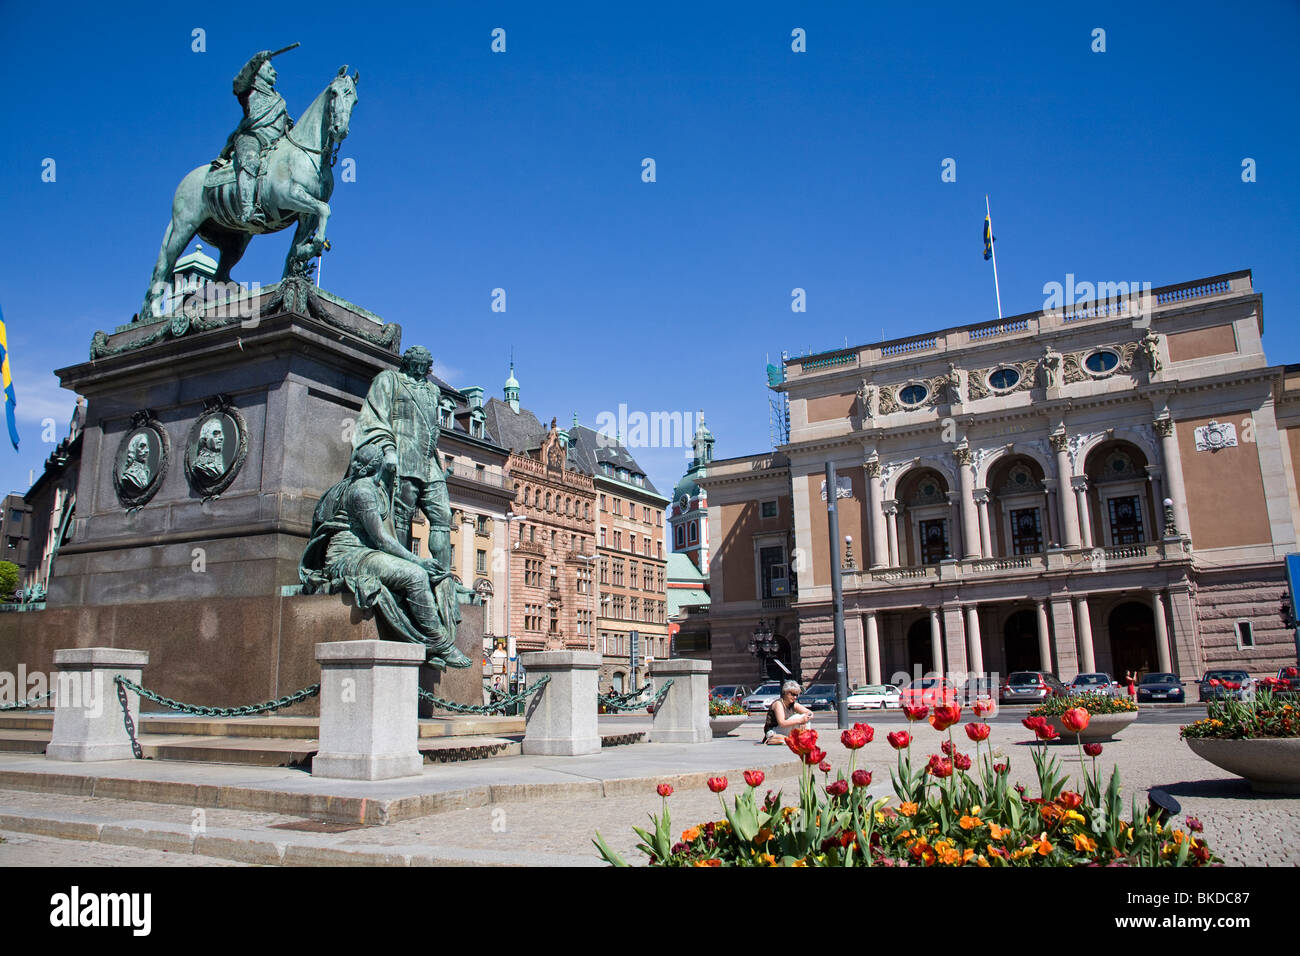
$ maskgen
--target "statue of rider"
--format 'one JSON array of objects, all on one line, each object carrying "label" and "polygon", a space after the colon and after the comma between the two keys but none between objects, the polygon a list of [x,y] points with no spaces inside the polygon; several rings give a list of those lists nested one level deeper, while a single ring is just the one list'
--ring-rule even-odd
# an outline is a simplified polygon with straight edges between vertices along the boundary
[{"label": "statue of rider", "polygon": [[271,147],[293,127],[293,120],[289,117],[285,100],[274,88],[277,74],[271,62],[272,57],[283,51],[263,51],[257,53],[246,63],[233,80],[233,92],[243,108],[244,117],[231,135],[221,155],[226,159],[233,154],[236,170],[241,222],[253,224],[266,224],[263,210],[255,209],[256,185],[263,151]]}]

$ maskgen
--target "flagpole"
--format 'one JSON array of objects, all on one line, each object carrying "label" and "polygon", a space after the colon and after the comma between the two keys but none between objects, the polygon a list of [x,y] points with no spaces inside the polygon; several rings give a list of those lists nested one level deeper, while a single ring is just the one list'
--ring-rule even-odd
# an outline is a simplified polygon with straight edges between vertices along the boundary
[{"label": "flagpole", "polygon": [[995,279],[995,293],[997,301],[998,316],[1000,321],[1002,318],[1002,313],[1000,301],[1000,290],[998,280],[995,243],[991,221],[991,211],[989,205],[989,198],[986,193],[986,215],[989,220],[989,240]]}]

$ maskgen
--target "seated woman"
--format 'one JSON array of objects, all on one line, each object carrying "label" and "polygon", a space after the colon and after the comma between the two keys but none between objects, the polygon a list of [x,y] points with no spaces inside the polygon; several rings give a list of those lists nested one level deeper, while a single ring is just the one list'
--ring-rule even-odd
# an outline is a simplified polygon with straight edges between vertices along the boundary
[{"label": "seated woman", "polygon": [[785,732],[805,727],[812,719],[812,711],[796,702],[802,687],[793,680],[782,683],[780,696],[768,709],[764,727],[763,744],[785,745]]}]

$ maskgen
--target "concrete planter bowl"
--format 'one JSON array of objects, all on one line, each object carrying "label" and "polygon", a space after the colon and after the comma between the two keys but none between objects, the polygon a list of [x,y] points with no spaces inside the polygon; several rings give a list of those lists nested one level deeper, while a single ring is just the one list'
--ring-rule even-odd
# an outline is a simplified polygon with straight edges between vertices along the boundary
[{"label": "concrete planter bowl", "polygon": [[749,719],[749,715],[745,714],[737,715],[722,715],[709,718],[709,722],[713,737],[724,737],[728,735]]},{"label": "concrete planter bowl", "polygon": [[[1087,728],[1078,736],[1082,743],[1106,742],[1113,739],[1115,735],[1135,721],[1139,715],[1137,711],[1110,714],[1091,714]],[[1075,744],[1076,734],[1065,727],[1060,717],[1047,717],[1048,722],[1061,734],[1060,743]]]},{"label": "concrete planter bowl", "polygon": [[1188,745],[1195,754],[1222,769],[1248,780],[1253,791],[1274,794],[1300,794],[1300,738],[1217,739],[1211,738],[1185,738]]}]

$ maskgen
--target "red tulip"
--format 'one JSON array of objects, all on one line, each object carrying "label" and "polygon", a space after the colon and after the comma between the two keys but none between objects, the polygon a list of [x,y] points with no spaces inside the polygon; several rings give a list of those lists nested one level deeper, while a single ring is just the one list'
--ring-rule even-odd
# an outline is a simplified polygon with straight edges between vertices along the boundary
[{"label": "red tulip", "polygon": [[944,778],[951,776],[953,769],[953,765],[951,760],[940,756],[936,754],[931,756],[926,769],[926,772],[935,777]]},{"label": "red tulip", "polygon": [[815,747],[803,756],[805,763],[811,766],[816,766],[826,759],[826,753],[819,748]]},{"label": "red tulip", "polygon": [[1096,757],[1101,755],[1103,748],[1100,743],[1088,743],[1083,745],[1084,753],[1090,757]]},{"label": "red tulip", "polygon": [[850,729],[843,731],[841,737],[841,741],[844,747],[851,750],[856,750],[865,746],[872,739],[863,731],[858,728],[865,726],[859,724]]},{"label": "red tulip", "polygon": [[666,798],[673,793],[673,788],[670,784],[662,783],[657,786],[657,792],[661,797]]},{"label": "red tulip", "polygon": [[817,731],[809,729],[795,729],[786,735],[786,743],[790,750],[801,757],[807,754],[816,747],[817,739]]},{"label": "red tulip", "polygon": [[977,743],[985,740],[989,737],[991,730],[990,726],[987,724],[971,722],[964,726],[968,738],[972,741]]},{"label": "red tulip", "polygon": [[990,699],[982,699],[976,701],[973,705],[973,709],[975,716],[980,717],[986,714],[993,714],[996,710],[996,705],[994,701]]},{"label": "red tulip", "polygon": [[831,765],[828,761],[824,760],[819,763],[818,768],[821,772],[828,774],[832,769]]},{"label": "red tulip", "polygon": [[937,731],[943,731],[960,721],[961,709],[959,705],[941,705],[935,707],[930,719],[931,724]]},{"label": "red tulip", "polygon": [[848,792],[849,786],[847,781],[841,779],[827,785],[825,788],[827,793],[832,797],[841,796]]},{"label": "red tulip", "polygon": [[999,774],[1006,774],[1009,770],[1009,763],[996,763],[994,766],[994,771]]},{"label": "red tulip", "polygon": [[897,732],[892,732],[887,735],[887,742],[896,750],[901,750],[909,745],[912,739],[910,734],[906,731],[901,731]]},{"label": "red tulip", "polygon": [[726,777],[719,777],[709,778],[707,784],[710,790],[715,793],[719,793],[728,788],[728,781]]},{"label": "red tulip", "polygon": [[953,756],[955,748],[951,740],[942,741],[941,750],[943,754],[949,757]]},{"label": "red tulip", "polygon": [[929,711],[927,706],[910,706],[904,705],[902,709],[907,719],[913,722],[925,719]]},{"label": "red tulip", "polygon": [[1061,735],[1053,726],[1044,721],[1043,725],[1035,731],[1040,740],[1047,741],[1058,739]]},{"label": "red tulip", "polygon": [[971,759],[968,754],[956,753],[953,759],[956,769],[963,771],[969,770],[972,764]]},{"label": "red tulip", "polygon": [[1046,724],[1045,718],[1038,716],[1023,718],[1022,725],[1027,729],[1036,733],[1040,728]]},{"label": "red tulip", "polygon": [[871,772],[859,769],[853,772],[851,776],[852,783],[856,787],[866,787],[870,785],[872,778]]},{"label": "red tulip", "polygon": [[764,782],[765,774],[759,770],[746,770],[743,774],[746,784],[752,788],[756,788]]},{"label": "red tulip", "polygon": [[1090,719],[1090,714],[1085,708],[1077,707],[1065,711],[1061,716],[1061,720],[1064,726],[1069,730],[1077,734],[1083,731],[1088,726]]},{"label": "red tulip", "polygon": [[1076,810],[1083,802],[1083,797],[1076,792],[1070,791],[1064,791],[1058,796],[1058,801],[1060,805],[1068,810]]},{"label": "red tulip", "polygon": [[853,730],[862,732],[866,737],[866,742],[869,743],[874,740],[874,728],[867,724],[863,723],[855,723],[852,728]]}]

